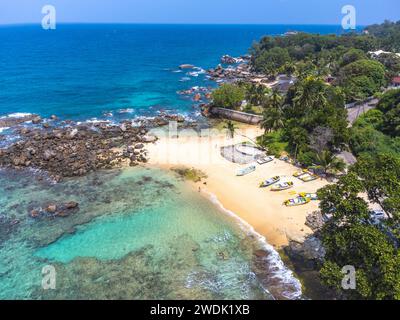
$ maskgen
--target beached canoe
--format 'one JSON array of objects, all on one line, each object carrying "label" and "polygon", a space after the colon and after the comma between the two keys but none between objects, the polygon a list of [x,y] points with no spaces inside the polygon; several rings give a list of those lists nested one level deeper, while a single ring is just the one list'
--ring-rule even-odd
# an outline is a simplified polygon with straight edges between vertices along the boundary
[{"label": "beached canoe", "polygon": [[308,174],[309,171],[307,169],[303,169],[303,170],[298,171],[293,174],[294,177],[299,178],[304,175],[307,174]]},{"label": "beached canoe", "polygon": [[296,198],[290,199],[285,201],[284,204],[287,206],[295,206],[304,205],[310,202],[312,200],[304,197],[298,197]]},{"label": "beached canoe", "polygon": [[300,179],[304,182],[308,182],[313,181],[319,178],[318,177],[318,176],[311,174],[308,174],[304,175],[298,178]]},{"label": "beached canoe", "polygon": [[261,158],[257,160],[257,163],[260,165],[262,165],[270,162],[274,160],[274,157],[272,156],[268,156]]},{"label": "beached canoe", "polygon": [[280,177],[279,176],[275,176],[260,183],[260,186],[261,188],[269,186],[274,184],[280,181]]},{"label": "beached canoe", "polygon": [[252,165],[250,166],[239,170],[236,175],[239,176],[243,176],[248,174],[256,170],[256,166],[254,165]]},{"label": "beached canoe", "polygon": [[304,193],[299,193],[299,196],[304,197],[311,200],[318,200],[318,197],[316,193],[306,193],[302,192]]},{"label": "beached canoe", "polygon": [[292,187],[293,187],[293,182],[289,181],[290,182],[285,182],[274,185],[271,189],[271,191],[279,191],[286,190]]}]

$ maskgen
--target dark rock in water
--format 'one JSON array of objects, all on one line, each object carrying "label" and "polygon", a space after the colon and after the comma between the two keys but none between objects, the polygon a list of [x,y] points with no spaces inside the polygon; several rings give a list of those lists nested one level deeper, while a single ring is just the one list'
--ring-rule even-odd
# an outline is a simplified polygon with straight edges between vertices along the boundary
[{"label": "dark rock in water", "polygon": [[35,208],[29,211],[29,215],[30,217],[35,219],[39,218],[52,217],[67,217],[74,213],[78,212],[79,210],[79,205],[77,202],[73,201],[68,201],[70,202],[62,203],[53,203],[37,208]]},{"label": "dark rock in water", "polygon": [[[43,129],[20,130],[21,140],[5,149],[0,149],[0,166],[16,168],[29,167],[46,171],[57,183],[64,177],[82,176],[100,169],[110,169],[129,162],[133,150],[144,150],[144,143],[153,142],[158,138],[148,135],[148,128],[144,126],[134,126],[129,122],[124,122],[120,125],[109,125],[95,124],[96,130],[86,125],[76,125],[71,123],[69,127],[61,127],[53,130]],[[142,156],[134,160],[138,162],[143,162],[147,161],[146,157]],[[141,142],[141,143],[132,148],[132,143]]]},{"label": "dark rock in water", "polygon": [[28,121],[32,121],[37,118],[38,118],[38,116],[33,114],[34,115],[27,115],[19,117],[14,117],[12,116],[8,117],[0,118],[0,128],[7,127],[13,127],[19,124],[21,124]]},{"label": "dark rock in water", "polygon": [[32,123],[34,124],[38,124],[42,122],[42,118],[40,116],[36,116],[32,119]]},{"label": "dark rock in water", "polygon": [[0,214],[0,245],[10,237],[13,232],[13,231],[17,230],[20,221],[19,220],[14,218],[15,217],[10,217],[3,214]]},{"label": "dark rock in water", "polygon": [[36,209],[34,209],[30,211],[30,214],[29,212],[30,217],[35,218],[39,217],[40,213],[40,211]]},{"label": "dark rock in water", "polygon": [[55,213],[57,210],[57,206],[55,204],[51,204],[47,206],[46,211],[50,213]]},{"label": "dark rock in water", "polygon": [[303,270],[313,270],[317,268],[323,263],[325,255],[325,250],[320,239],[319,239],[314,236],[308,236],[303,243],[292,240],[290,241],[288,246],[285,248],[285,252],[297,265],[301,265]]},{"label": "dark rock in water", "polygon": [[270,254],[266,251],[261,249],[259,250],[257,250],[253,253],[258,257],[260,258],[265,257],[266,257]]},{"label": "dark rock in water", "polygon": [[76,202],[72,201],[65,203],[65,208],[68,209],[73,209],[78,207],[80,205]]},{"label": "dark rock in water", "polygon": [[188,64],[183,64],[178,67],[181,69],[193,69],[194,67],[194,65]]}]

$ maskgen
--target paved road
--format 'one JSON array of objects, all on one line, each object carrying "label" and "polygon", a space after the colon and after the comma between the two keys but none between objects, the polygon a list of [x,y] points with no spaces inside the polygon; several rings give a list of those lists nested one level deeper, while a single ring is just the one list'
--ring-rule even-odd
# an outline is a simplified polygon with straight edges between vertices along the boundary
[{"label": "paved road", "polygon": [[359,116],[368,111],[375,108],[377,104],[379,101],[378,99],[374,99],[360,105],[353,107],[347,109],[348,113],[348,119],[350,126],[356,121]]}]

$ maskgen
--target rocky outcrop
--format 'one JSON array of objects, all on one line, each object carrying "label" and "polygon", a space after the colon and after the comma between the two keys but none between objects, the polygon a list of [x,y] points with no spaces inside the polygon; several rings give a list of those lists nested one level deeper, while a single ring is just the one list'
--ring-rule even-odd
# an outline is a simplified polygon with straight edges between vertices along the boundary
[{"label": "rocky outcrop", "polygon": [[300,265],[303,270],[313,270],[317,268],[321,265],[324,259],[326,253],[321,241],[321,240],[314,236],[308,236],[304,242],[300,242],[293,240],[289,241],[289,245],[285,248],[285,252],[296,265]]},{"label": "rocky outcrop", "polygon": [[29,208],[28,211],[29,217],[35,219],[46,218],[63,217],[67,217],[78,212],[79,210],[79,203],[72,201],[64,203],[49,203],[36,208]]},{"label": "rocky outcrop", "polygon": [[18,116],[14,116],[4,117],[0,118],[0,128],[8,127],[12,127],[25,122],[31,121],[34,123],[39,123],[37,122],[36,122],[39,117],[39,119],[41,118],[34,114],[28,114],[30,115]]},{"label": "rocky outcrop", "polygon": [[138,144],[154,142],[156,138],[148,134],[148,128],[144,126],[134,127],[131,122],[127,121],[117,125],[110,125],[106,123],[98,123],[91,125],[82,125],[73,124],[67,127],[54,128],[36,128],[20,130],[21,140],[4,149],[0,149],[0,165],[4,167],[21,168],[33,168],[48,172],[55,181],[59,181],[64,177],[81,176],[99,169],[108,169],[124,165],[122,164],[136,165],[147,160],[146,150],[144,148],[137,154],[129,151],[127,147]]},{"label": "rocky outcrop", "polygon": [[250,58],[250,56],[243,56],[235,58],[236,57],[232,57],[229,55],[223,55],[221,58],[221,63],[224,64],[232,64],[243,63],[249,60]]},{"label": "rocky outcrop", "polygon": [[309,228],[315,232],[320,230],[323,226],[325,222],[322,215],[320,211],[315,211],[311,213],[306,217],[306,223],[305,223]]}]

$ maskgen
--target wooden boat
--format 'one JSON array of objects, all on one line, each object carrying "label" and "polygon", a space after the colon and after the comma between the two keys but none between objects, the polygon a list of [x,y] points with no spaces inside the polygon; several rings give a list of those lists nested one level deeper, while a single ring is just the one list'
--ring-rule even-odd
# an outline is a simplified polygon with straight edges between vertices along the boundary
[{"label": "wooden boat", "polygon": [[318,200],[318,197],[316,193],[306,193],[302,192],[304,193],[299,193],[299,196],[312,200]]},{"label": "wooden boat", "polygon": [[290,199],[285,201],[284,204],[289,207],[291,206],[295,206],[304,205],[310,202],[312,200],[304,197],[298,197],[296,198]]},{"label": "wooden boat", "polygon": [[262,165],[270,162],[274,160],[274,157],[272,156],[268,156],[261,158],[257,160],[257,163],[260,165]]},{"label": "wooden boat", "polygon": [[274,184],[280,181],[280,177],[279,176],[275,176],[260,183],[260,186],[261,188],[269,186]]},{"label": "wooden boat", "polygon": [[292,187],[293,187],[293,182],[289,181],[290,182],[285,182],[277,184],[271,188],[271,191],[281,191],[289,189]]},{"label": "wooden boat", "polygon": [[294,177],[298,178],[306,174],[308,174],[309,171],[307,169],[303,169],[303,170],[298,171],[293,174]]},{"label": "wooden boat", "polygon": [[239,170],[236,175],[239,176],[243,176],[248,174],[256,170],[256,166],[254,165],[252,165],[250,166]]},{"label": "wooden boat", "polygon": [[313,181],[319,178],[318,177],[318,176],[311,174],[307,174],[298,178],[300,179],[304,182],[308,182]]}]

